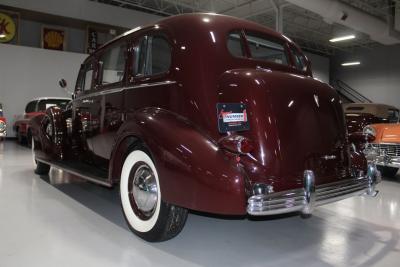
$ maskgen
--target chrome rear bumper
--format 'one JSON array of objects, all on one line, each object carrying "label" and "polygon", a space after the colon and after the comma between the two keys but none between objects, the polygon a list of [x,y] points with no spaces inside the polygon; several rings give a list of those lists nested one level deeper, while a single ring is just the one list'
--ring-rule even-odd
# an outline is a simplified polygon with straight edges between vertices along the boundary
[{"label": "chrome rear bumper", "polygon": [[307,170],[304,173],[304,187],[292,190],[267,194],[260,194],[251,196],[248,200],[247,213],[256,216],[271,215],[287,213],[299,211],[305,214],[312,214],[314,207],[337,201],[354,196],[365,194],[375,196],[379,192],[375,190],[375,185],[380,182],[381,178],[380,174],[375,165],[371,164],[368,167],[368,175],[350,179],[345,179],[337,182],[315,186],[315,179],[313,171]]}]

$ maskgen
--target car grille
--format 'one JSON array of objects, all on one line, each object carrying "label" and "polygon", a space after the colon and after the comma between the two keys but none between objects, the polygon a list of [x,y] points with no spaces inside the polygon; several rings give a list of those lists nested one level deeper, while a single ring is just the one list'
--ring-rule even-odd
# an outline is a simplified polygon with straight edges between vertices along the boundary
[{"label": "car grille", "polygon": [[400,157],[400,144],[372,144],[372,147],[378,149],[380,155],[385,155],[397,157]]}]

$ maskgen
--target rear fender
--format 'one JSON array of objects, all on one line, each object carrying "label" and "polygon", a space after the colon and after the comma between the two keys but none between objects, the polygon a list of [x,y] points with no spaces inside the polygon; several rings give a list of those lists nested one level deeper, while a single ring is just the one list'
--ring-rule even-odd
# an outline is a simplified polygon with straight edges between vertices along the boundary
[{"label": "rear fender", "polygon": [[110,177],[114,182],[118,182],[124,160],[134,144],[140,142],[149,150],[158,172],[160,179],[161,193],[164,201],[187,208],[207,212],[223,214],[242,215],[246,213],[246,198],[243,171],[236,161],[234,155],[219,149],[215,142],[184,118],[174,113],[158,108],[146,108],[129,115],[125,123],[120,129],[117,141],[110,162]]}]

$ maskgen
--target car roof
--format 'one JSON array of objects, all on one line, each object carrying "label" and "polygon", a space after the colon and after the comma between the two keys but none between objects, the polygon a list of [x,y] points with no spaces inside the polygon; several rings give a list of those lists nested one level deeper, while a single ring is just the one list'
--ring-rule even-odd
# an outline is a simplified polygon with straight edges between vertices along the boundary
[{"label": "car roof", "polygon": [[[164,26],[170,28],[178,28],[183,26],[195,29],[203,29],[207,32],[211,29],[225,28],[228,24],[230,28],[237,29],[247,29],[253,31],[257,31],[268,35],[283,42],[288,42],[298,47],[293,41],[284,35],[267,27],[251,21],[225,15],[212,13],[185,13],[187,14],[174,15],[160,20],[154,23],[137,27],[126,32],[107,42],[99,47],[96,51],[100,50],[109,45],[133,33],[143,29],[148,29],[154,27]],[[84,61],[86,62],[93,55],[91,55]],[[205,23],[206,20],[210,23]]]}]

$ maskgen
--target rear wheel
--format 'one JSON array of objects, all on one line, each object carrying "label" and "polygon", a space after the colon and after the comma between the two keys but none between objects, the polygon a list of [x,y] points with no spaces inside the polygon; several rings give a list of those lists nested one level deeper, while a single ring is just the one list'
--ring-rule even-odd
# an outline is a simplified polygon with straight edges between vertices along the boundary
[{"label": "rear wheel", "polygon": [[35,169],[34,170],[35,173],[41,175],[46,175],[49,173],[50,169],[50,165],[43,163],[37,160],[36,159],[34,149],[34,140],[32,136],[31,140],[31,144],[32,158]]},{"label": "rear wheel", "polygon": [[158,174],[153,161],[145,151],[137,149],[129,153],[124,162],[121,174],[120,189],[120,193],[123,212],[126,220],[130,228],[135,234],[144,239],[151,242],[156,242],[170,239],[180,233],[186,221],[188,211],[186,209],[169,204],[163,201],[161,191]]},{"label": "rear wheel", "polygon": [[391,167],[385,166],[377,166],[378,170],[381,172],[382,176],[392,178],[390,177],[394,177],[397,174],[398,170],[398,168]]}]

